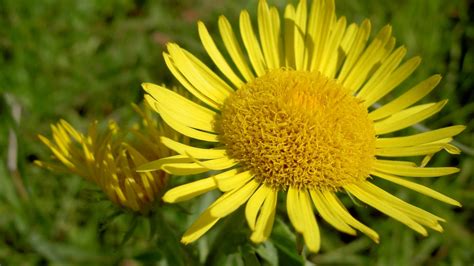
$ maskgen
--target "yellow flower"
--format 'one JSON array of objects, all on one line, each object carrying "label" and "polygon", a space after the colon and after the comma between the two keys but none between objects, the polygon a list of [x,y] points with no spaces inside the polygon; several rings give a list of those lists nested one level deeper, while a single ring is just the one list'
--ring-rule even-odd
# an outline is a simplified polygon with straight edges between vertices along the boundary
[{"label": "yellow flower", "polygon": [[49,147],[55,160],[54,162],[35,161],[37,165],[61,172],[71,172],[97,184],[105,193],[111,201],[120,206],[145,214],[149,211],[153,202],[161,195],[168,176],[162,171],[150,173],[139,173],[135,171],[136,167],[149,161],[169,156],[169,150],[160,144],[159,138],[164,135],[164,130],[151,117],[148,110],[141,110],[135,105],[134,109],[143,117],[143,128],[132,130],[138,140],[134,142],[126,142],[124,134],[112,120],[106,128],[100,131],[97,121],[90,124],[87,135],[80,133],[67,122],[62,120],[55,125],[51,125],[52,133],[52,139],[39,135],[40,140]]},{"label": "yellow flower", "polygon": [[[217,74],[189,52],[175,44],[169,44],[164,57],[168,67],[176,79],[198,100],[192,101],[161,86],[145,83],[146,100],[161,116],[166,123],[185,136],[213,144],[215,148],[200,148],[186,145],[162,136],[162,143],[179,154],[140,166],[139,171],[162,169],[173,175],[187,175],[215,171],[222,172],[169,190],[163,197],[164,201],[172,203],[187,200],[217,188],[224,193],[198,219],[183,236],[182,243],[189,243],[198,239],[218,221],[245,204],[245,215],[252,233],[250,237],[254,243],[264,242],[270,235],[275,214],[278,193],[286,195],[286,207],[289,218],[296,231],[302,234],[309,250],[316,253],[321,246],[315,211],[327,222],[342,232],[355,235],[357,229],[378,243],[380,238],[377,233],[354,218],[338,199],[338,192],[345,192],[406,225],[422,235],[427,235],[426,227],[440,232],[442,218],[407,203],[374,185],[370,180],[375,177],[387,180],[452,205],[460,206],[459,202],[404,177],[433,177],[454,174],[460,170],[453,167],[424,167],[433,154],[444,149],[456,155],[460,151],[448,142],[466,127],[452,126],[418,134],[400,137],[382,136],[409,127],[439,112],[447,101],[415,105],[439,83],[440,75],[433,75],[378,109],[372,108],[376,102],[386,96],[412,73],[420,63],[420,58],[415,57],[402,62],[407,50],[403,46],[396,48],[390,25],[383,27],[373,40],[368,42],[371,25],[369,20],[347,26],[345,17],[336,18],[334,0],[314,0],[310,6],[303,0],[295,7],[289,3],[282,14],[262,0],[258,4],[257,30],[255,34],[248,11],[241,11],[239,23],[242,46],[227,19],[221,15],[217,24],[225,49],[219,49],[203,23],[198,23],[199,34],[204,48],[222,75]],[[407,156],[425,156],[422,166],[396,158]]]}]

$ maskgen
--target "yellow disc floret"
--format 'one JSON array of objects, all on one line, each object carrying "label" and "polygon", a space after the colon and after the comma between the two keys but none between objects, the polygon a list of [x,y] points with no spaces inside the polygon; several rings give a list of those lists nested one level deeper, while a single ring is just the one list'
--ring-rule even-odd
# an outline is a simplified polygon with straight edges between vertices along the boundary
[{"label": "yellow disc floret", "polygon": [[245,85],[228,98],[224,104],[217,126],[229,155],[240,162],[244,168],[253,172],[257,180],[278,189],[285,189],[289,186],[300,188],[311,188],[323,190],[336,190],[345,185],[358,182],[366,179],[375,160],[375,134],[373,123],[369,118],[366,107],[346,89],[337,83],[316,72],[297,71],[280,69],[271,71]]}]

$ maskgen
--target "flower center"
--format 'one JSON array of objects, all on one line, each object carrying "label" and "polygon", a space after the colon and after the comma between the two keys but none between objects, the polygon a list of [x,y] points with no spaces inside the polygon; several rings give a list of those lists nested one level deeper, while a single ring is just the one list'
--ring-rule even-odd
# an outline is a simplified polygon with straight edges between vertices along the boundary
[{"label": "flower center", "polygon": [[224,104],[217,126],[229,155],[240,162],[243,167],[255,173],[257,181],[279,189],[286,189],[290,187],[329,190],[337,190],[347,184],[358,182],[366,179],[375,160],[375,133],[372,121],[368,117],[368,112],[360,100],[351,95],[349,91],[334,81],[327,78],[320,73],[279,69],[270,71],[245,85],[228,98]]}]

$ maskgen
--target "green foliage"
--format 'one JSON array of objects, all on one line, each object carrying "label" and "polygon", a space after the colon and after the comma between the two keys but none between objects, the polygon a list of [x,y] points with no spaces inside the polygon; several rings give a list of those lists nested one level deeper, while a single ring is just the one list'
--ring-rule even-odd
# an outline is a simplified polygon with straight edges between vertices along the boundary
[{"label": "green foliage", "polygon": [[[180,235],[216,195],[206,195],[196,201],[172,206],[158,206],[159,211],[147,217],[138,217],[112,206],[99,195],[82,192],[96,190],[94,186],[75,176],[55,174],[35,167],[32,162],[37,158],[47,158],[47,150],[41,146],[36,136],[39,132],[48,135],[48,125],[63,117],[79,128],[94,119],[115,119],[124,123],[132,123],[133,117],[129,102],[139,102],[142,97],[141,82],[147,81],[172,85],[176,83],[167,69],[161,55],[167,41],[175,41],[210,63],[199,42],[195,23],[199,18],[208,24],[211,33],[217,34],[217,16],[222,13],[235,23],[240,9],[247,8],[255,15],[256,1],[167,0],[159,1],[136,0],[102,1],[47,1],[0,0],[0,265],[84,265],[153,265],[166,261],[171,265],[303,265],[305,260],[320,264],[439,265],[472,265],[474,261],[473,215],[474,211],[474,123],[472,118],[474,110],[474,24],[471,16],[474,7],[469,0],[445,1],[441,0],[363,1],[337,0],[337,14],[348,16],[348,21],[360,22],[364,18],[371,18],[375,32],[388,22],[392,25],[398,44],[406,44],[410,56],[421,55],[424,61],[410,80],[401,85],[402,90],[434,73],[441,73],[445,78],[427,100],[451,99],[444,110],[424,124],[431,129],[454,124],[464,124],[469,127],[456,139],[464,153],[459,156],[436,155],[430,165],[458,165],[462,170],[458,175],[418,181],[463,202],[463,209],[450,207],[418,194],[384,182],[376,183],[399,197],[447,219],[444,234],[433,232],[426,239],[374,210],[348,202],[351,212],[380,233],[381,245],[374,244],[365,236],[354,237],[341,234],[319,219],[322,233],[322,252],[316,255],[308,255],[302,249],[301,239],[288,224],[282,201],[270,242],[257,246],[248,241],[249,233],[242,213],[238,212],[222,221],[199,241],[188,246],[179,243]],[[285,0],[268,1],[279,6],[284,6]],[[177,177],[171,185],[184,182]]]}]

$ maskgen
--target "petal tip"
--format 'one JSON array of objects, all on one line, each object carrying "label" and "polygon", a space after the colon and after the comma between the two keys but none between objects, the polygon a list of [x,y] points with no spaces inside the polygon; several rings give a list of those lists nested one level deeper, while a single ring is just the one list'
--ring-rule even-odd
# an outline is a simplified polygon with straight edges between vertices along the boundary
[{"label": "petal tip", "polygon": [[255,232],[253,232],[250,237],[250,239],[253,243],[257,244],[261,244],[260,243],[264,242],[264,241],[263,237],[259,234],[258,234]]},{"label": "petal tip", "polygon": [[442,75],[440,74],[436,74],[432,76],[432,78],[435,84],[438,84],[442,78]]},{"label": "petal tip", "polygon": [[176,201],[176,197],[172,196],[169,192],[169,191],[165,193],[162,197],[162,201],[168,203],[175,203]]},{"label": "petal tip", "polygon": [[460,133],[466,129],[467,127],[464,125],[458,125],[457,128],[458,126],[458,131],[459,131],[456,135]]},{"label": "petal tip", "polygon": [[188,245],[194,241],[191,241],[188,237],[184,236],[183,236],[180,241],[182,244],[187,245]]},{"label": "petal tip", "polygon": [[154,84],[146,82],[142,82],[144,83],[141,83],[141,86],[143,89],[144,90],[148,93],[150,93],[151,89],[151,86],[155,85]]}]

